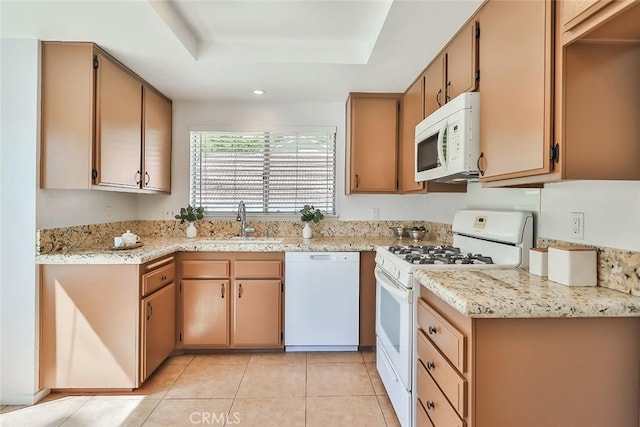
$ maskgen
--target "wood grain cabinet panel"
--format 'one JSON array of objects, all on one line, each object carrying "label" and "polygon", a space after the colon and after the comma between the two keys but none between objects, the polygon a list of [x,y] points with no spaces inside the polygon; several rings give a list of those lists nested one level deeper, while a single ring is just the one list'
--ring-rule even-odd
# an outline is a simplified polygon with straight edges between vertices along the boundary
[{"label": "wood grain cabinet panel", "polygon": [[278,260],[239,260],[234,262],[234,277],[238,279],[257,278],[279,278],[283,275],[282,261]]},{"label": "wood grain cabinet panel", "polygon": [[550,151],[552,131],[551,121],[552,89],[551,77],[553,68],[552,41],[552,15],[553,5],[549,0],[518,2],[488,1],[480,11],[478,17],[481,33],[479,41],[480,93],[480,145],[483,161],[480,165],[481,181],[488,181],[547,173],[551,171]]},{"label": "wood grain cabinet panel", "polygon": [[153,271],[143,275],[142,282],[142,296],[144,297],[174,281],[175,277],[175,263],[171,262],[170,264],[158,268]]},{"label": "wood grain cabinet panel", "polygon": [[418,364],[417,373],[417,391],[420,402],[426,410],[427,414],[436,427],[464,427],[466,424],[458,415],[438,386],[422,364]]},{"label": "wood grain cabinet panel", "polygon": [[425,332],[427,337],[433,342],[454,366],[461,372],[465,372],[465,339],[464,335],[448,322],[441,315],[426,304],[425,300],[419,300],[418,305],[418,323],[421,329]]},{"label": "wood grain cabinet panel", "polygon": [[399,125],[399,113],[401,94],[373,94],[351,93],[347,102],[347,191],[353,193],[396,193],[398,189],[397,163],[398,157]]},{"label": "wood grain cabinet panel", "polygon": [[[95,189],[149,193],[170,192],[171,154],[171,101],[154,91],[147,83],[93,43],[61,42],[42,42],[42,78],[41,175],[40,188]],[[143,99],[143,86],[146,94]]]},{"label": "wood grain cabinet panel", "polygon": [[96,172],[95,184],[139,189],[141,181],[141,168],[140,164],[142,144],[140,131],[142,120],[142,82],[102,53],[98,53],[97,57],[96,126]]},{"label": "wood grain cabinet panel", "polygon": [[140,309],[141,319],[141,381],[146,380],[155,370],[171,353],[175,347],[175,318],[176,302],[175,283],[171,283],[142,300]]},{"label": "wood grain cabinet panel", "polygon": [[234,283],[233,323],[232,347],[277,347],[282,344],[281,335],[281,323],[282,311],[281,307],[282,293],[282,284],[281,280],[236,279]]},{"label": "wood grain cabinet panel", "polygon": [[442,106],[445,102],[445,95],[444,91],[446,75],[445,66],[446,68],[446,56],[443,54],[439,54],[429,65],[425,70],[424,75],[424,117],[428,116]]},{"label": "wood grain cabinet panel", "polygon": [[216,347],[229,345],[229,296],[230,284],[229,280],[192,280],[186,279],[181,281],[182,289],[182,307],[183,313],[182,336],[182,344],[187,345]]},{"label": "wood grain cabinet panel", "polygon": [[145,84],[143,95],[144,104],[143,111],[144,115],[143,128],[143,141],[142,188],[157,191],[170,193],[171,189],[172,112],[172,102],[149,86]]}]

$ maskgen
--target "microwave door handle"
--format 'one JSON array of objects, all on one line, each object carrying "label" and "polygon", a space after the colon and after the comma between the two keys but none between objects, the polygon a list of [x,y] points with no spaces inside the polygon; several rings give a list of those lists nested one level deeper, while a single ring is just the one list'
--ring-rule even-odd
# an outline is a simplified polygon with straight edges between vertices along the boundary
[{"label": "microwave door handle", "polygon": [[445,120],[438,134],[437,147],[437,149],[438,159],[441,165],[446,167],[446,160],[444,157],[443,149],[444,139],[444,135],[447,129],[448,124],[448,120]]}]

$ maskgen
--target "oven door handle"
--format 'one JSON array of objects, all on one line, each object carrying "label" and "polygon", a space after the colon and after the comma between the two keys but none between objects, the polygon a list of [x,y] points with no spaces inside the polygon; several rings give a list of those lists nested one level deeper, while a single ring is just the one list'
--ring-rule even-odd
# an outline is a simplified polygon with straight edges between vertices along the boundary
[{"label": "oven door handle", "polygon": [[395,281],[387,274],[379,268],[375,268],[374,273],[377,280],[380,284],[380,286],[384,287],[387,291],[398,298],[405,300],[410,304],[412,303],[412,290],[404,288],[395,283]]}]

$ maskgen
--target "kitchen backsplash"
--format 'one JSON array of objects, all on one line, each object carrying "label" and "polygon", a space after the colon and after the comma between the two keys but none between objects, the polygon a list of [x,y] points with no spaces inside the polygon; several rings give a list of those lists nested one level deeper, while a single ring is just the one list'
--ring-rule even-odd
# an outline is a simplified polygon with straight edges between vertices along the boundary
[{"label": "kitchen backsplash", "polygon": [[[636,252],[618,249],[602,247],[596,247],[598,255],[598,266],[597,271],[598,281],[598,285],[634,295],[640,296],[640,252]],[[571,243],[555,240],[540,238],[537,241],[537,247],[547,247],[551,245],[567,245],[580,246],[575,243]]]},{"label": "kitchen backsplash", "polygon": [[[51,253],[105,247],[112,245],[113,238],[128,230],[143,237],[184,237],[186,224],[181,224],[177,221],[145,220],[138,220],[38,230],[38,253]],[[452,244],[452,232],[450,224],[415,221],[342,221],[328,219],[312,225],[315,234],[323,236],[393,236],[390,227],[401,225],[408,226],[425,226],[429,232],[425,239],[448,244]],[[269,236],[300,236],[303,224],[299,221],[270,221],[252,220],[248,225],[255,228],[254,236],[262,236],[265,230],[269,230]],[[197,223],[199,237],[213,237],[224,238],[237,235],[239,228],[238,222],[221,220],[204,220]]]}]

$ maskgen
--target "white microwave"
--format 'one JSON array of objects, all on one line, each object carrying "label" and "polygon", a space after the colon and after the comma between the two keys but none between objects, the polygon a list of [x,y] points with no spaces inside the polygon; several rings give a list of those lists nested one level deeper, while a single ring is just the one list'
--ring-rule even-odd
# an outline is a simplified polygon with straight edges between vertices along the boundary
[{"label": "white microwave", "polygon": [[415,131],[415,181],[433,181],[451,183],[478,178],[479,142],[479,92],[465,92],[450,101],[428,116],[417,125]]}]

